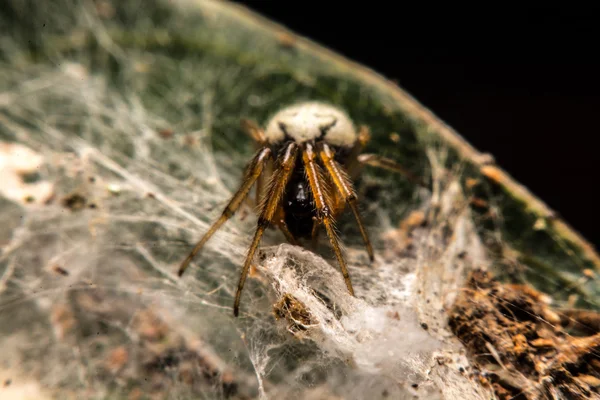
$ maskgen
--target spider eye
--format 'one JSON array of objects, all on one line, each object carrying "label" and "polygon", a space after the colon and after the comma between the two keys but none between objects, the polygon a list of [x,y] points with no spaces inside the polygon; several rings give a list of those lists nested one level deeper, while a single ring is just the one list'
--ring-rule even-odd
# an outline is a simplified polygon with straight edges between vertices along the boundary
[{"label": "spider eye", "polygon": [[287,127],[285,123],[281,122],[279,122],[278,125],[281,131],[287,136],[288,136]]},{"label": "spider eye", "polygon": [[336,119],[334,119],[331,123],[324,125],[320,127],[321,135],[320,137],[323,138],[329,130],[335,126],[337,124],[338,120]]}]

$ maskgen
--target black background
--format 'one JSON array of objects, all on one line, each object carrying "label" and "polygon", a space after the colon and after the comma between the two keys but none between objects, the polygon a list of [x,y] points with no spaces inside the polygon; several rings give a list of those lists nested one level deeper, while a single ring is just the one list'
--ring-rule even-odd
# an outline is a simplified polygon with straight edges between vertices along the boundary
[{"label": "black background", "polygon": [[238,2],[302,35],[319,43],[392,79],[453,128],[480,151],[492,153],[499,165],[546,203],[596,246],[600,249],[600,219],[595,192],[600,170],[598,162],[598,116],[600,112],[600,39],[600,13],[593,9],[567,10],[556,7],[507,9],[490,7],[442,10],[432,3],[419,8],[392,1],[350,3],[339,1],[238,1]]}]

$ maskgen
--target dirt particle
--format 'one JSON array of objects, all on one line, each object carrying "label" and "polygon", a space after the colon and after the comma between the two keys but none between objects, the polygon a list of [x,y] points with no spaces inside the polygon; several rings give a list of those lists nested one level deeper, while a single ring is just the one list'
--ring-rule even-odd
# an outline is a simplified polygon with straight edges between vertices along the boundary
[{"label": "dirt particle", "polygon": [[194,136],[189,134],[184,137],[184,144],[189,147],[193,147],[199,144],[198,139]]},{"label": "dirt particle", "polygon": [[503,179],[503,175],[502,171],[498,168],[494,166],[490,165],[484,165],[480,170],[483,175],[487,178],[495,183],[500,183]]},{"label": "dirt particle", "polygon": [[295,47],[296,45],[296,38],[291,34],[287,32],[282,31],[277,33],[276,37],[278,42],[281,47],[287,49],[291,49]]},{"label": "dirt particle", "polygon": [[78,211],[82,209],[86,206],[87,200],[85,196],[77,192],[74,192],[64,197],[61,201],[62,206],[72,211]]},{"label": "dirt particle", "polygon": [[465,184],[467,188],[468,189],[472,189],[480,183],[478,179],[472,178],[468,178],[467,180],[466,178]]},{"label": "dirt particle", "polygon": [[398,311],[388,311],[386,315],[387,315],[388,318],[396,320],[400,320],[401,319],[399,314]]},{"label": "dirt particle", "polygon": [[476,197],[472,197],[470,201],[471,205],[478,208],[486,209],[489,207],[489,203],[485,200],[481,198]]},{"label": "dirt particle", "polygon": [[76,325],[76,321],[75,316],[73,312],[69,306],[60,304],[62,305],[55,305],[51,312],[51,318],[50,318],[56,337],[60,340],[65,339],[69,333],[70,333],[75,329]]},{"label": "dirt particle", "polygon": [[589,269],[585,269],[583,270],[583,274],[586,278],[590,279],[594,279],[596,276],[595,272],[593,270]]},{"label": "dirt particle", "polygon": [[119,346],[111,351],[107,358],[105,363],[106,367],[110,372],[114,374],[120,371],[127,363],[129,359],[129,354],[127,350],[124,346]]},{"label": "dirt particle", "polygon": [[173,137],[174,136],[174,132],[172,129],[166,128],[158,131],[159,136],[164,139],[169,139]]},{"label": "dirt particle", "polygon": [[56,273],[61,275],[64,276],[68,276],[69,274],[69,272],[59,265],[53,265],[51,269]]}]

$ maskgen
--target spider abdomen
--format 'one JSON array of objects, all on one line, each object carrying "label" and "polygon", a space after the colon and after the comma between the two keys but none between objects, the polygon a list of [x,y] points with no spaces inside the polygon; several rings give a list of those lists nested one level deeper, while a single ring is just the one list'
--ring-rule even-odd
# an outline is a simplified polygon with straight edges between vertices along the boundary
[{"label": "spider abdomen", "polygon": [[287,186],[282,205],[285,213],[285,222],[291,234],[296,238],[310,238],[313,226],[313,217],[316,215],[314,202],[309,185],[306,181],[303,168],[295,171]]}]

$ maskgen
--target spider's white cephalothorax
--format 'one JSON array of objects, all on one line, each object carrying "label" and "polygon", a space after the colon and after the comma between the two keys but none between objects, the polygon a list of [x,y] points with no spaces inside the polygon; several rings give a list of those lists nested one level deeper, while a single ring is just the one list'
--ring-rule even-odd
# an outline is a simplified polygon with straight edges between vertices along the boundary
[{"label": "spider's white cephalothorax", "polygon": [[292,139],[299,143],[321,139],[332,146],[348,147],[354,145],[357,139],[357,133],[351,120],[343,111],[333,106],[318,102],[306,102],[285,108],[274,115],[266,125],[265,136],[270,144],[280,143],[287,138]]}]

